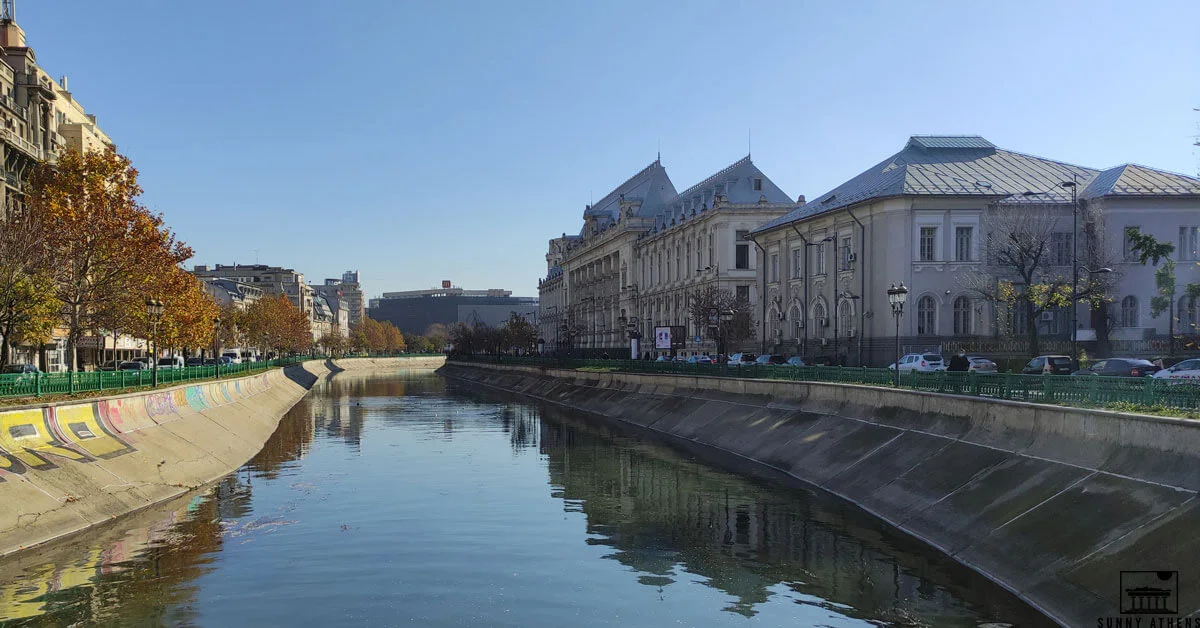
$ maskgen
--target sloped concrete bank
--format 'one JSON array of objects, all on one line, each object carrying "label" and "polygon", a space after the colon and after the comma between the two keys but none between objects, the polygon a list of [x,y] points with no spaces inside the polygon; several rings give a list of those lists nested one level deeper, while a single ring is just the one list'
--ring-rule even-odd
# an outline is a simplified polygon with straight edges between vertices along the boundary
[{"label": "sloped concrete bank", "polygon": [[253,457],[277,428],[279,420],[321,378],[343,370],[393,370],[401,368],[435,368],[445,361],[439,358],[392,358],[312,361],[245,377],[86,401],[31,406],[0,410],[0,557],[99,525],[221,479]]},{"label": "sloped concrete bank", "polygon": [[1118,616],[1121,609],[1121,571],[1178,571],[1179,615],[1192,615],[1200,606],[1200,499],[1200,427],[1190,421],[847,385],[682,376],[661,376],[451,363],[440,370],[443,375],[534,397],[761,463],[846,499],[1001,584],[1063,625],[1097,625],[1097,619]]}]

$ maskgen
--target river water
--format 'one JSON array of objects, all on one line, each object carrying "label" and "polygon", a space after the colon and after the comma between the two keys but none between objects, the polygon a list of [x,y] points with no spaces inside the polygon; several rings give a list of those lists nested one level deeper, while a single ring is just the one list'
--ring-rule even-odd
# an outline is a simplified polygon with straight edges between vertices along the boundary
[{"label": "river water", "polygon": [[832,497],[725,472],[660,443],[614,432],[565,411],[447,381],[429,371],[367,375],[341,374],[319,385],[288,414],[261,454],[213,489],[152,509],[64,544],[0,563],[0,625],[392,626],[964,626],[1043,625],[1046,621],[1000,588]]}]

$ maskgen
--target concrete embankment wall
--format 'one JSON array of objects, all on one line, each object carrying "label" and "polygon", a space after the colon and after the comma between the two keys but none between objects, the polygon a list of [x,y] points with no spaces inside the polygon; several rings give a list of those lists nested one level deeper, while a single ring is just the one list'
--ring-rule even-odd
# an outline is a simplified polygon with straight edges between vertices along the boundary
[{"label": "concrete embankment wall", "polygon": [[447,376],[520,393],[762,463],[852,502],[1005,586],[1058,622],[1067,625],[1096,625],[1097,618],[1117,616],[1120,610],[1120,571],[1179,571],[1180,615],[1200,609],[1200,499],[1200,427],[1190,421],[847,385],[682,376],[624,374],[450,363],[439,372]]},{"label": "concrete embankment wall", "polygon": [[0,410],[0,557],[80,531],[216,481],[251,459],[276,429],[281,418],[321,377],[344,370],[383,370],[403,368],[437,368],[444,360],[440,358],[387,358],[308,362],[241,378],[197,384],[107,398]]}]

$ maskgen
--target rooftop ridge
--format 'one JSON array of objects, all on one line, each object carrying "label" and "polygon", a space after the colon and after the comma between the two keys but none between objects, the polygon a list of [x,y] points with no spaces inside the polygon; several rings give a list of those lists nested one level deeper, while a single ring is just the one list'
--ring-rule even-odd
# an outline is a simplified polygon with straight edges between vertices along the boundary
[{"label": "rooftop ridge", "polygon": [[656,160],[617,186],[599,201],[590,205],[591,208],[603,206],[607,203],[624,188],[636,180],[646,175],[656,167],[661,167],[660,159]]},{"label": "rooftop ridge", "polygon": [[675,198],[670,201],[673,202],[678,199],[683,199],[689,196],[696,191],[710,184],[715,180],[723,175],[727,174],[736,168],[746,163],[752,163],[750,154],[746,155],[728,166],[711,175],[698,183],[677,194]]},{"label": "rooftop ridge", "polygon": [[1159,173],[1180,177],[1200,183],[1200,177],[1190,175],[1178,172],[1155,167],[1149,166],[1135,162],[1126,162],[1115,166],[1101,170],[1101,173],[1118,168],[1126,168],[1132,166]]}]

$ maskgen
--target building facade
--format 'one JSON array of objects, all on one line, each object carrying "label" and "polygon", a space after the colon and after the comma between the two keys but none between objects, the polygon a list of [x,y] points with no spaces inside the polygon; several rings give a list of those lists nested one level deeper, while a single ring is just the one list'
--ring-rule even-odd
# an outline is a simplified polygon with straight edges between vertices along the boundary
[{"label": "building facade", "polygon": [[209,278],[201,280],[205,290],[217,303],[222,308],[231,307],[244,311],[263,296],[262,290],[253,284],[236,281],[231,279],[215,278]]},{"label": "building facade", "polygon": [[[1148,308],[1154,291],[1153,269],[1130,260],[1125,228],[1135,226],[1161,240],[1179,244],[1179,255],[1195,257],[1200,208],[1200,180],[1134,165],[1100,170],[999,149],[983,138],[971,136],[913,136],[903,149],[853,178],[750,233],[772,261],[768,272],[759,274],[768,299],[765,346],[772,352],[829,357],[841,363],[881,366],[892,362],[898,335],[902,352],[964,349],[1014,357],[1029,355],[1027,309],[995,298],[998,287],[1010,283],[1015,292],[1027,288],[1015,265],[996,257],[1014,233],[1041,233],[1034,276],[1046,284],[1071,285],[1073,260],[1079,259],[1080,286],[1104,290],[1113,303],[1108,307],[1045,308],[1034,316],[1041,351],[1068,352],[1074,320],[1078,340],[1091,343],[1102,335],[1130,353],[1153,353],[1166,347],[1127,342],[1165,336],[1171,323],[1169,317],[1151,318]],[[910,289],[898,332],[887,297],[889,285],[901,282]],[[1200,283],[1200,271],[1195,264],[1178,264],[1178,284]],[[1179,296],[1180,320],[1197,321],[1193,302]]]},{"label": "building facade", "polygon": [[[66,77],[56,80],[38,64],[35,52],[27,43],[25,33],[16,21],[14,0],[3,0],[0,4],[0,122],[0,158],[3,164],[3,180],[0,184],[0,219],[13,209],[19,210],[24,204],[24,185],[34,166],[43,162],[54,162],[60,151],[67,147],[83,151],[106,149],[113,146],[112,141],[99,127],[95,116],[87,113],[69,90]],[[13,347],[13,361],[36,363],[45,371],[60,371],[66,368],[66,329],[56,329],[44,343]],[[84,340],[80,346],[91,345],[80,351],[81,364],[94,364],[107,351],[110,355],[137,350],[137,341],[119,335],[116,339],[97,338]]]},{"label": "building facade", "polygon": [[469,325],[484,324],[494,328],[502,325],[513,313],[526,318],[535,324],[538,313],[538,298],[514,297],[511,291],[499,289],[469,290],[451,286],[449,282],[444,282],[443,288],[383,293],[382,298],[370,299],[369,316],[374,320],[393,323],[403,334],[420,335],[425,334],[431,325],[438,324],[449,326],[461,322]]},{"label": "building facade", "polygon": [[[351,298],[346,295],[347,285],[337,280],[327,278],[324,285],[311,285],[315,298],[321,298],[330,312],[331,320],[330,331],[345,337],[349,336],[350,324],[350,308]],[[361,293],[359,293],[359,301],[361,304]]]},{"label": "building facade", "polygon": [[[541,334],[547,351],[569,351],[584,355],[632,356],[635,346],[640,358],[667,351],[655,351],[652,341],[655,326],[679,326],[685,328],[687,339],[673,350],[685,354],[716,353],[718,344],[702,322],[690,320],[689,302],[697,290],[710,286],[751,305],[760,302],[760,292],[755,279],[761,256],[758,246],[748,237],[754,227],[788,212],[796,205],[746,156],[679,194],[659,160],[651,164],[584,211],[584,225],[578,235],[564,235],[549,242],[546,277],[539,282]],[[731,344],[726,350],[756,347],[758,342],[752,336]],[[760,316],[755,316],[752,326],[756,329]]]}]

